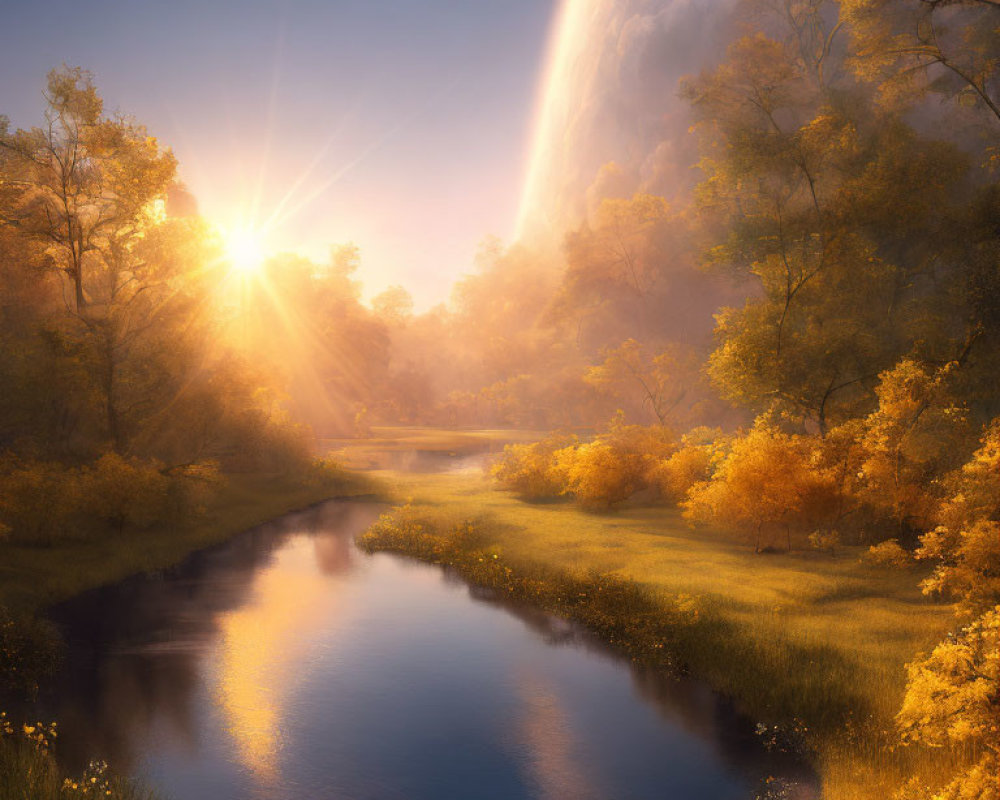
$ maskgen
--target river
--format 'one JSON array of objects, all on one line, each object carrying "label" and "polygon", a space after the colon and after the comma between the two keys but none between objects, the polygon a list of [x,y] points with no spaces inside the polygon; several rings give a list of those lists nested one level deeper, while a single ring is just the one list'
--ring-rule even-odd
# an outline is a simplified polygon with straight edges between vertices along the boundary
[{"label": "river", "polygon": [[811,773],[787,754],[768,751],[728,703],[696,681],[649,674],[615,655],[575,626],[525,607],[495,602],[440,568],[385,554],[364,555],[352,541],[381,511],[367,502],[332,501],[256,528],[160,574],[141,576],[81,596],[52,611],[68,642],[68,656],[58,678],[43,688],[38,710],[61,723],[59,758],[76,771],[94,756],[106,759],[117,769],[141,776],[157,791],[175,800],[425,798],[567,798],[669,798],[676,800],[815,796]]}]

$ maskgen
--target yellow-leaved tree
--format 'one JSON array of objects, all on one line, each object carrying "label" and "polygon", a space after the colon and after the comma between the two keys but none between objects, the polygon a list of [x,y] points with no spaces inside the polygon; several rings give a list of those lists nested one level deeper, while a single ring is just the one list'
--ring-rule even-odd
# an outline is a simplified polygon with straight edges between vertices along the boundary
[{"label": "yellow-leaved tree", "polygon": [[563,487],[563,493],[572,495],[579,505],[594,509],[609,508],[650,487],[650,472],[660,460],[669,456],[676,448],[676,440],[672,432],[664,426],[626,425],[620,411],[606,430],[589,442],[557,451],[554,455],[553,474]]},{"label": "yellow-leaved tree", "polygon": [[936,564],[934,573],[922,583],[926,593],[941,593],[957,601],[961,615],[973,615],[1000,602],[1000,419],[995,419],[985,432],[980,447],[966,464],[944,481],[952,493],[941,505],[937,515],[937,526],[921,538],[921,545],[916,554],[918,558]]},{"label": "yellow-leaved tree", "polygon": [[589,368],[583,377],[586,383],[621,400],[638,399],[637,405],[650,411],[660,425],[672,424],[686,408],[695,394],[691,389],[698,383],[700,363],[693,349],[674,342],[654,354],[645,352],[642,344],[634,339],[628,339],[616,347],[605,349],[603,362]]},{"label": "yellow-leaved tree", "polygon": [[793,529],[815,528],[830,516],[837,504],[837,477],[817,464],[815,446],[811,438],[784,432],[770,415],[762,415],[745,435],[734,438],[729,453],[719,465],[711,479],[694,485],[682,505],[685,517],[692,521],[721,526],[752,541],[756,553],[760,552],[765,535],[782,533],[787,550],[791,550]]},{"label": "yellow-leaved tree", "polygon": [[929,656],[919,658],[907,666],[908,684],[903,704],[897,718],[905,740],[938,747],[959,745],[978,754],[970,766],[954,776],[945,786],[934,789],[912,782],[899,794],[903,800],[996,800],[998,796],[998,758],[1000,754],[1000,640],[1000,606],[995,606],[959,632],[938,645]]},{"label": "yellow-leaved tree", "polygon": [[923,527],[932,519],[936,502],[933,481],[957,465],[954,460],[967,450],[969,428],[966,409],[951,393],[951,380],[959,364],[953,362],[938,368],[905,357],[891,369],[883,371],[875,391],[879,407],[864,419],[860,435],[861,463],[855,490],[860,499],[892,519],[901,534]]}]

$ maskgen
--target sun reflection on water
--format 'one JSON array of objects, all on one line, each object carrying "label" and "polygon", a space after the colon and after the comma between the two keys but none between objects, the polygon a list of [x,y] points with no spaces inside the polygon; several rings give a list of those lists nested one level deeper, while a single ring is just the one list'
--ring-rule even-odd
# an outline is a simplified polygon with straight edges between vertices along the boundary
[{"label": "sun reflection on water", "polygon": [[210,680],[214,680],[213,693],[225,719],[225,726],[232,739],[239,762],[261,782],[272,784],[279,780],[281,751],[288,733],[287,702],[301,672],[299,667],[312,641],[306,633],[315,629],[321,618],[326,630],[330,615],[331,581],[317,569],[314,542],[302,535],[282,548],[271,565],[259,573],[254,583],[252,600],[242,607],[219,617],[220,643],[216,668]]}]

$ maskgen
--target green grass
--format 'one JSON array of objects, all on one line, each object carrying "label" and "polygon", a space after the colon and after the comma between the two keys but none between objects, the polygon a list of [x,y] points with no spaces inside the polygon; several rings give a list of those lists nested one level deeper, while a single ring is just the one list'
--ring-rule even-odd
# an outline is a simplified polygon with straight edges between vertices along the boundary
[{"label": "green grass", "polygon": [[[931,784],[942,781],[964,754],[899,747],[892,723],[904,690],[906,663],[941,640],[953,623],[953,608],[929,601],[917,588],[922,573],[915,569],[893,570],[864,564],[859,548],[841,548],[835,556],[813,552],[760,555],[714,531],[692,530],[672,508],[627,508],[608,514],[587,513],[565,503],[530,504],[495,489],[481,475],[386,475],[399,502],[409,501],[412,513],[424,521],[424,532],[411,540],[374,537],[368,544],[453,564],[471,580],[494,585],[592,625],[634,639],[618,643],[635,658],[654,651],[653,638],[669,637],[670,652],[695,675],[736,699],[746,712],[761,721],[805,724],[824,782],[824,798],[885,798],[909,776],[922,776]],[[641,588],[643,601],[630,600],[611,622],[592,623],[615,611],[563,597],[570,591],[583,594],[599,574]],[[511,570],[509,588],[478,559],[484,557]],[[659,611],[660,625],[624,618],[647,614],[647,601]],[[476,535],[456,538],[454,532],[467,520],[473,521]],[[427,536],[450,540],[437,549]]]},{"label": "green grass", "polygon": [[335,496],[355,496],[373,492],[375,484],[371,480],[345,473],[313,480],[276,475],[252,474],[230,474],[213,495],[204,514],[178,526],[160,526],[144,530],[126,530],[120,534],[109,531],[106,535],[64,540],[50,545],[31,545],[0,542],[0,604],[17,613],[31,614],[89,589],[115,582],[133,574],[164,569],[177,563],[193,551],[221,542],[240,532],[284,514]]}]

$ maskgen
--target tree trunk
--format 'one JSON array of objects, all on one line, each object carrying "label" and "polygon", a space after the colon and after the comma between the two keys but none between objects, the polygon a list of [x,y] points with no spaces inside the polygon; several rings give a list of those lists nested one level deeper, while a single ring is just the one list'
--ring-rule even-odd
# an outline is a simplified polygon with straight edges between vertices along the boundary
[{"label": "tree trunk", "polygon": [[80,264],[76,264],[72,274],[72,278],[74,285],[76,312],[81,315],[85,307],[86,303],[83,289],[82,272],[82,268]]},{"label": "tree trunk", "polygon": [[105,355],[104,393],[105,397],[105,411],[107,431],[113,450],[117,453],[121,453],[123,448],[121,427],[117,407],[116,385],[117,381],[115,354],[115,345],[110,331],[106,331],[104,339]]}]

